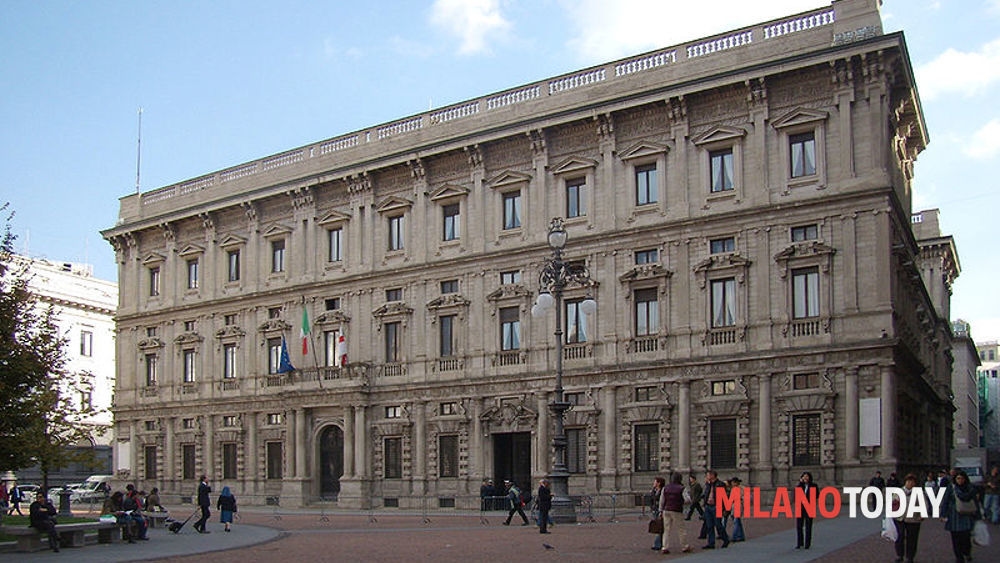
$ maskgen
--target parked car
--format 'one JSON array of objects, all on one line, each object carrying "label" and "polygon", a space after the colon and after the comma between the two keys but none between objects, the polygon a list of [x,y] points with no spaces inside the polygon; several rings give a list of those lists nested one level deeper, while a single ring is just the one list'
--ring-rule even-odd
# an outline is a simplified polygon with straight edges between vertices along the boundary
[{"label": "parked car", "polygon": [[19,484],[18,486],[23,496],[23,503],[29,503],[35,501],[35,497],[40,488],[38,485],[32,484]]},{"label": "parked car", "polygon": [[107,497],[111,489],[110,484],[112,477],[111,475],[92,475],[86,479],[82,485],[72,493],[71,502],[101,502]]}]

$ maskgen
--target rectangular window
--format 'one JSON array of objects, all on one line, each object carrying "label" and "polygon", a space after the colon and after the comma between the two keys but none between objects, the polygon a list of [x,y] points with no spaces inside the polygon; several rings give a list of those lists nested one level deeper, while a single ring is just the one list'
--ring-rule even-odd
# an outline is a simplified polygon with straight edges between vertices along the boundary
[{"label": "rectangular window", "polygon": [[790,156],[790,173],[792,178],[814,175],[816,174],[816,150],[815,135],[813,131],[789,136]]},{"label": "rectangular window", "polygon": [[329,298],[325,300],[325,310],[330,311],[335,310],[339,310],[341,307],[341,299],[338,297],[334,298]]},{"label": "rectangular window", "polygon": [[188,320],[183,322],[184,332],[195,332],[197,329],[197,325],[196,321],[192,320]]},{"label": "rectangular window", "polygon": [[402,438],[396,437],[385,438],[383,442],[384,447],[385,479],[397,479],[402,478]]},{"label": "rectangular window", "polygon": [[342,231],[341,227],[336,229],[330,229],[327,231],[328,249],[328,262],[338,262],[343,260],[343,248]]},{"label": "rectangular window", "polygon": [[735,468],[737,460],[736,419],[732,418],[710,420],[710,468]]},{"label": "rectangular window", "polygon": [[450,357],[455,355],[455,335],[454,331],[456,316],[454,315],[439,316],[439,337],[440,343],[439,352],[441,357]]},{"label": "rectangular window", "polygon": [[728,278],[719,280],[712,280],[711,285],[711,301],[712,299],[711,324],[712,328],[717,328],[735,326],[736,322],[736,309],[735,278]]},{"label": "rectangular window", "polygon": [[514,271],[501,272],[500,275],[501,280],[500,281],[501,284],[516,284],[521,282],[521,273],[518,269]]},{"label": "rectangular window", "polygon": [[567,440],[566,457],[567,468],[570,474],[581,474],[586,472],[586,455],[587,451],[586,438],[586,428],[570,428],[565,430]]},{"label": "rectangular window", "polygon": [[280,319],[281,317],[282,307],[273,307],[268,309],[268,319]]},{"label": "rectangular window", "polygon": [[237,443],[224,443],[222,446],[222,478],[228,480],[233,480],[237,479]]},{"label": "rectangular window", "polygon": [[732,191],[734,188],[734,181],[733,148],[729,148],[710,152],[710,189],[711,193],[719,193],[727,191]]},{"label": "rectangular window", "polygon": [[90,411],[93,407],[93,400],[91,391],[85,389],[80,391],[80,411],[85,412]]},{"label": "rectangular window", "polygon": [[398,362],[400,357],[400,328],[401,326],[399,322],[384,323],[383,329],[385,336],[385,361],[388,363]]},{"label": "rectangular window", "polygon": [[796,415],[792,417],[793,451],[793,465],[799,466],[806,465],[820,465],[821,433],[821,423],[820,414],[814,414]]},{"label": "rectangular window", "polygon": [[572,405],[583,405],[584,403],[583,392],[573,392],[569,393],[564,393],[564,401]]},{"label": "rectangular window", "polygon": [[519,190],[515,192],[505,193],[503,196],[503,226],[504,230],[519,228],[521,227],[521,194]]},{"label": "rectangular window", "polygon": [[637,265],[641,264],[654,263],[658,262],[658,249],[648,249],[648,250],[635,251],[635,264]]},{"label": "rectangular window", "polygon": [[791,238],[792,242],[799,242],[818,239],[818,227],[815,223],[810,225],[797,226],[791,228]]},{"label": "rectangular window", "polygon": [[385,290],[386,302],[401,301],[402,299],[402,291],[399,287]]},{"label": "rectangular window", "polygon": [[444,435],[439,437],[439,477],[446,478],[451,478],[458,477],[459,473],[458,468],[458,436],[452,435]]},{"label": "rectangular window", "polygon": [[659,424],[640,424],[634,426],[634,472],[659,471],[659,444],[658,440],[659,430]]},{"label": "rectangular window", "polygon": [[398,405],[391,406],[387,406],[384,410],[386,419],[397,419],[402,417],[402,407]]},{"label": "rectangular window", "polygon": [[803,373],[801,374],[794,374],[793,379],[793,389],[798,390],[813,389],[819,387],[819,373]]},{"label": "rectangular window", "polygon": [[183,383],[194,383],[196,379],[196,355],[194,350],[183,350]]},{"label": "rectangular window", "polygon": [[283,424],[283,415],[280,413],[269,413],[267,416],[267,425],[279,425]]},{"label": "rectangular window", "polygon": [[459,290],[458,280],[448,280],[446,281],[442,281],[440,285],[440,290],[442,295],[446,294],[457,293]]},{"label": "rectangular window", "polygon": [[234,427],[238,425],[238,417],[235,415],[226,415],[222,417],[222,427]]},{"label": "rectangular window", "polygon": [[224,364],[223,377],[225,379],[233,379],[237,377],[237,348],[235,344],[225,344],[223,347]]},{"label": "rectangular window", "polygon": [[267,442],[265,447],[266,451],[266,478],[270,480],[279,480],[283,478],[283,442]]},{"label": "rectangular window", "polygon": [[440,404],[440,408],[441,415],[454,415],[458,414],[458,404],[455,402],[444,402]]},{"label": "rectangular window", "polygon": [[657,292],[656,288],[650,288],[646,289],[638,289],[634,291],[635,307],[635,332],[636,336],[645,336],[658,334],[659,330],[659,312]]},{"label": "rectangular window", "polygon": [[730,253],[735,251],[735,237],[726,237],[724,238],[714,239],[710,240],[710,254]]},{"label": "rectangular window", "polygon": [[144,421],[144,427],[147,432],[153,432],[157,430],[157,426],[156,421],[150,420],[146,420],[148,421]]},{"label": "rectangular window", "polygon": [[588,333],[587,316],[581,309],[582,300],[570,300],[565,302],[565,343],[582,343],[588,341]]},{"label": "rectangular window", "polygon": [[153,268],[149,268],[149,296],[160,296],[160,267],[155,267]]},{"label": "rectangular window", "polygon": [[323,336],[324,348],[323,365],[326,367],[337,367],[337,349],[339,337],[339,331],[324,331]]},{"label": "rectangular window", "polygon": [[183,418],[182,421],[182,429],[189,430],[194,429],[195,425],[195,418]]},{"label": "rectangular window", "polygon": [[193,444],[184,444],[182,447],[182,478],[186,480],[191,480],[195,479],[196,469],[196,446]]},{"label": "rectangular window", "polygon": [[187,260],[187,289],[197,289],[199,286],[199,260],[197,259]]},{"label": "rectangular window", "polygon": [[227,252],[227,273],[228,271],[227,280],[229,282],[235,282],[240,280],[241,271],[240,264],[240,250],[232,250]]},{"label": "rectangular window", "polygon": [[636,191],[636,205],[644,205],[658,202],[657,169],[656,164],[648,164],[635,167]]},{"label": "rectangular window", "polygon": [[279,273],[285,271],[285,240],[276,240],[271,242],[272,258],[272,273]]},{"label": "rectangular window", "polygon": [[404,249],[404,236],[403,232],[404,226],[404,217],[401,215],[388,218],[389,228],[388,250],[392,251],[396,251]]},{"label": "rectangular window", "polygon": [[714,396],[719,396],[733,394],[736,390],[736,385],[735,380],[724,380],[720,381],[715,381],[711,383],[711,394]]},{"label": "rectangular window", "polygon": [[158,327],[152,326],[150,327],[146,327],[146,336],[150,338],[153,338],[158,336]]},{"label": "rectangular window", "polygon": [[567,218],[581,217],[587,215],[586,204],[586,185],[584,177],[566,181],[566,214]]},{"label": "rectangular window", "polygon": [[653,400],[656,396],[656,386],[645,386],[643,387],[639,387],[635,389],[635,402],[648,402]]},{"label": "rectangular window", "polygon": [[235,325],[237,321],[237,314],[226,314],[224,317],[224,326],[230,326]]},{"label": "rectangular window", "polygon": [[144,476],[146,480],[154,480],[158,478],[157,473],[157,446],[153,445],[148,445],[144,447],[144,464],[145,474]]},{"label": "rectangular window", "polygon": [[93,332],[89,330],[81,330],[80,335],[80,355],[84,357],[91,357],[93,353]]},{"label": "rectangular window", "polygon": [[501,350],[505,351],[516,350],[520,350],[520,332],[519,307],[500,308],[501,336]]},{"label": "rectangular window", "polygon": [[450,204],[442,207],[443,215],[443,241],[457,240],[459,236],[460,204]]},{"label": "rectangular window", "polygon": [[267,340],[268,352],[268,374],[274,375],[279,373],[278,371],[280,366],[281,352],[281,338],[270,338]]},{"label": "rectangular window", "polygon": [[157,369],[157,356],[153,354],[148,354],[145,356],[146,370],[146,387],[156,386],[158,378]]},{"label": "rectangular window", "polygon": [[792,270],[792,284],[793,318],[798,319],[819,317],[819,275],[817,266]]}]

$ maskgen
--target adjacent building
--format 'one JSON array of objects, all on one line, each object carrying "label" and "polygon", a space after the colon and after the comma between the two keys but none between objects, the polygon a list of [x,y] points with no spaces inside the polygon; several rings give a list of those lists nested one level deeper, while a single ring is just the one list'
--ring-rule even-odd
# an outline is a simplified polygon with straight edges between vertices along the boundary
[{"label": "adjacent building", "polygon": [[981,363],[977,371],[980,406],[979,417],[981,432],[981,440],[979,445],[993,452],[1000,452],[1000,380],[997,375],[1000,371],[1000,344],[996,341],[989,341],[976,344]]},{"label": "adjacent building", "polygon": [[[903,34],[883,33],[877,0],[835,0],[831,6],[552,78],[351,133],[120,200],[119,222],[102,233],[118,254],[120,289],[115,423],[118,467],[141,487],[190,496],[203,472],[251,502],[275,501],[291,506],[336,499],[340,506],[475,507],[483,478],[512,478],[524,484],[552,468],[555,315],[532,317],[551,218],[562,217],[569,236],[564,257],[590,272],[590,282],[566,287],[562,321],[567,453],[571,493],[596,495],[647,489],[652,476],[713,468],[763,487],[791,484],[807,469],[822,483],[865,483],[873,471],[946,466],[950,447],[952,344],[946,305],[958,260],[928,277],[929,260],[951,260],[920,242],[912,227],[912,165],[928,140]],[[595,298],[597,311],[588,315],[580,302]]]}]

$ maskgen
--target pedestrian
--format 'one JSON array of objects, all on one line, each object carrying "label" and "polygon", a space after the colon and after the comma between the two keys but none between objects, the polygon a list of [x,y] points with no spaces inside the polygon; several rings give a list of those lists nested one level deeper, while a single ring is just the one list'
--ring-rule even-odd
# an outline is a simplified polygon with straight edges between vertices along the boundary
[{"label": "pedestrian", "polygon": [[984,482],[984,518],[989,522],[995,525],[1000,524],[1000,467],[994,465]]},{"label": "pedestrian", "polygon": [[208,483],[207,475],[202,475],[197,494],[198,504],[201,511],[201,516],[199,520],[195,522],[193,526],[196,531],[203,534],[210,533],[205,527],[210,516],[210,498],[211,488]]},{"label": "pedestrian", "polygon": [[493,481],[489,479],[485,479],[480,487],[481,507],[481,511],[486,511],[491,509],[492,498],[495,494],[495,489],[493,485]]},{"label": "pedestrian", "polygon": [[939,483],[933,471],[927,473],[926,479],[924,483],[924,487],[932,489],[936,492],[939,488]]},{"label": "pedestrian", "polygon": [[[812,537],[813,518],[804,510],[796,517],[796,524],[797,540],[796,549],[810,549]],[[800,480],[796,487],[803,490],[806,499],[811,499],[818,495],[818,488],[814,483],[811,473],[807,471],[800,476]],[[891,475],[895,476],[895,472]]]},{"label": "pedestrian", "polygon": [[682,483],[682,477],[680,473],[674,473],[671,477],[671,482],[662,489],[659,509],[664,524],[661,539],[661,553],[669,554],[670,537],[676,528],[679,544],[683,553],[691,552],[691,547],[687,541],[687,532],[683,517],[684,511],[684,495],[685,489]]},{"label": "pedestrian", "polygon": [[55,552],[59,552],[59,538],[56,529],[56,518],[57,512],[51,501],[47,497],[43,490],[39,490],[36,496],[36,500],[29,505],[29,512],[30,526],[44,533],[48,533],[50,549]]},{"label": "pedestrian", "polygon": [[884,491],[886,486],[886,482],[882,475],[881,471],[875,471],[874,476],[869,480],[868,486],[873,487],[877,487],[880,491]]},{"label": "pedestrian", "polygon": [[703,549],[715,549],[716,535],[722,540],[722,548],[727,548],[730,543],[721,514],[717,514],[718,490],[726,485],[719,479],[715,470],[707,470],[706,475],[706,483],[704,487],[703,498],[705,508],[704,515],[704,524],[707,542]]},{"label": "pedestrian", "polygon": [[703,488],[694,475],[689,475],[689,495],[691,500],[690,503],[685,520],[691,520],[694,511],[697,511],[699,515],[699,519],[704,519],[704,511],[701,504],[703,491]]},{"label": "pedestrian", "polygon": [[237,511],[237,502],[235,497],[231,492],[229,486],[224,486],[218,499],[217,507],[220,512],[220,522],[224,524],[225,528],[225,532],[230,532],[234,515]]},{"label": "pedestrian", "polygon": [[[923,518],[916,516],[908,517],[904,516],[893,519],[897,532],[897,538],[894,545],[896,556],[895,563],[902,563],[905,559],[906,563],[913,563],[918,543],[921,523]],[[906,493],[906,498],[910,498],[911,491],[917,484],[917,476],[909,473],[904,479],[904,489]],[[894,505],[893,509],[898,509],[898,505]]]},{"label": "pedestrian", "polygon": [[[737,516],[733,513],[733,532],[731,536],[731,542],[744,542],[746,539],[742,516]],[[741,483],[741,479],[738,477],[734,477],[729,480],[731,485],[730,492],[730,498],[742,498]]]},{"label": "pedestrian", "polygon": [[16,481],[8,494],[9,498],[10,507],[6,514],[11,515],[16,511],[18,515],[24,516],[20,509],[20,503],[25,500],[24,495]]},{"label": "pedestrian", "polygon": [[0,482],[0,514],[6,515],[9,507],[9,497],[6,486],[6,483]]},{"label": "pedestrian", "polygon": [[[648,494],[648,504],[650,509],[652,521],[660,519],[660,512],[661,494],[666,484],[664,477],[655,477],[653,483],[651,491]],[[663,532],[654,535],[654,543],[651,549],[658,552],[663,546]]]},{"label": "pedestrian", "polygon": [[896,472],[892,472],[886,482],[886,487],[893,487],[897,488],[902,487],[902,483],[899,479]]},{"label": "pedestrian", "polygon": [[507,480],[503,481],[507,491],[507,498],[509,505],[509,510],[507,518],[503,525],[509,525],[512,518],[515,513],[519,514],[523,521],[522,526],[530,525],[528,519],[523,510],[523,504],[521,498],[520,490],[512,481]]},{"label": "pedestrian", "polygon": [[539,529],[541,534],[549,534],[548,528],[549,518],[549,513],[551,509],[552,501],[552,496],[550,488],[550,483],[548,479],[541,479],[537,494],[537,503],[539,515],[538,518]]},{"label": "pedestrian", "polygon": [[147,511],[166,512],[166,509],[162,506],[159,494],[159,489],[154,486],[145,500],[145,508]]},{"label": "pedestrian", "polygon": [[972,560],[971,549],[971,532],[978,517],[979,511],[975,488],[969,482],[968,476],[963,470],[958,470],[952,478],[952,482],[943,496],[942,513],[946,519],[945,529],[951,533],[952,548],[956,563],[964,563]]}]

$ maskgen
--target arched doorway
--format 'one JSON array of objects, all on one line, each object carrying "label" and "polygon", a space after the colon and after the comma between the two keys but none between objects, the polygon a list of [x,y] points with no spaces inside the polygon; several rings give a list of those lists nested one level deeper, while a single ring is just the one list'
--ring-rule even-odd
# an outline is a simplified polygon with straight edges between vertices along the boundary
[{"label": "arched doorway", "polygon": [[336,500],[340,491],[340,478],[343,474],[344,449],[344,437],[343,432],[338,426],[329,426],[323,430],[320,439],[320,496],[325,500]]}]

